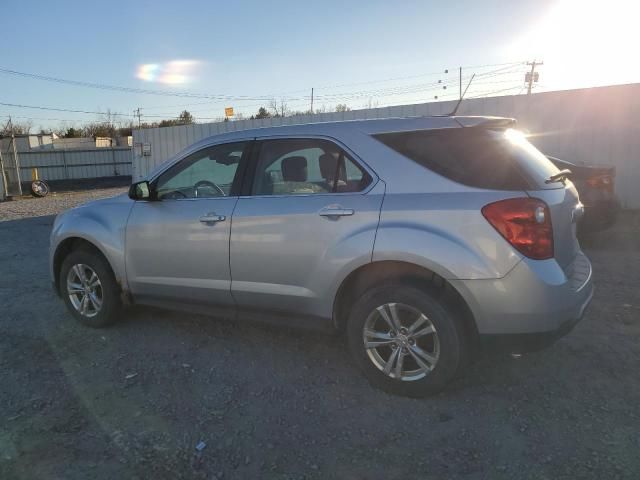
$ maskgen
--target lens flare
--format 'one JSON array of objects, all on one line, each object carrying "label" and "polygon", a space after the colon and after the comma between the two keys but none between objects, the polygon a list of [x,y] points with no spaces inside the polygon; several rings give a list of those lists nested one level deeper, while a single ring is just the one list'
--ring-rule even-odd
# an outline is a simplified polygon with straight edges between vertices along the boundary
[{"label": "lens flare", "polygon": [[523,131],[509,128],[504,131],[504,136],[512,143],[518,145],[523,145],[527,143],[527,137]]},{"label": "lens flare", "polygon": [[193,81],[198,68],[201,62],[196,60],[174,60],[164,63],[152,63],[139,65],[136,72],[136,78],[149,82],[159,83],[169,85],[180,85],[189,83]]}]

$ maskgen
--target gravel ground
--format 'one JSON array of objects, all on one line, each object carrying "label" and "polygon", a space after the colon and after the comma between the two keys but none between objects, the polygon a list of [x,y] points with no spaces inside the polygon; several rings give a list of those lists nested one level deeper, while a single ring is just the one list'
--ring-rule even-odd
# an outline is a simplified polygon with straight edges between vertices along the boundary
[{"label": "gravel ground", "polygon": [[24,197],[18,198],[12,201],[0,202],[0,222],[10,220],[14,220],[29,217],[37,217],[51,215],[56,215],[62,211],[76,206],[91,200],[113,196],[127,191],[127,187],[118,187],[116,188],[108,188],[98,189],[76,192],[52,193],[45,198]]},{"label": "gravel ground", "polygon": [[[199,316],[146,309],[131,310],[111,329],[93,330],[77,325],[48,287],[47,244],[53,216],[0,222],[0,478],[95,479],[132,478],[178,479],[311,478],[366,479],[420,478],[509,479],[640,478],[640,294],[638,273],[640,269],[639,216],[623,216],[618,229],[593,239],[587,252],[593,261],[597,288],[593,305],[574,331],[548,350],[516,359],[483,357],[443,394],[421,400],[394,397],[371,388],[351,364],[343,340],[312,333],[248,325]],[[24,203],[26,215],[50,212],[88,198],[77,194],[63,198],[12,202],[11,207]],[[2,219],[19,211],[0,204]],[[617,248],[609,247],[615,238],[621,239]],[[201,440],[206,446],[199,452],[195,447]]]}]

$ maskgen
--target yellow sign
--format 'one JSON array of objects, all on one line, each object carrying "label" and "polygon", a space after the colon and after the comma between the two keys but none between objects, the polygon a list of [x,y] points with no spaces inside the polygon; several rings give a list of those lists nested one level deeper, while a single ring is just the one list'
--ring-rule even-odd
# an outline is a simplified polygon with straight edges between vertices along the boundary
[{"label": "yellow sign", "polygon": [[230,117],[234,116],[234,112],[233,107],[226,107],[225,110],[225,115],[226,117]]}]

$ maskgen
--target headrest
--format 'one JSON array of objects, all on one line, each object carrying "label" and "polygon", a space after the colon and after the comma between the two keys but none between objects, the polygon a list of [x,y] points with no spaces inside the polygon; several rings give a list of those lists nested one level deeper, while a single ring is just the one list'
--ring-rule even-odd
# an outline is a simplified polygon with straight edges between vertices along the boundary
[{"label": "headrest", "polygon": [[293,157],[288,157],[282,160],[281,167],[283,178],[284,181],[295,182],[307,182],[307,161],[305,157],[299,156],[291,156]]},{"label": "headrest", "polygon": [[336,173],[336,171],[338,160],[334,155],[325,153],[319,157],[319,163],[321,175],[324,179],[329,180],[334,180]]}]

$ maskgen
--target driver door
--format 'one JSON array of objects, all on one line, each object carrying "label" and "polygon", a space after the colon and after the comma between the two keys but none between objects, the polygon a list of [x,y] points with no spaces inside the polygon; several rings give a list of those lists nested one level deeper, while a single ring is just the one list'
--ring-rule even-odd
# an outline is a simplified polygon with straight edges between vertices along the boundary
[{"label": "driver door", "polygon": [[238,191],[251,141],[246,141],[209,147],[192,154],[175,164],[151,182],[151,200],[135,201],[126,228],[126,269],[130,289],[137,302],[151,304],[174,303],[234,309],[234,304],[230,289],[229,246],[231,219],[238,197]]}]

